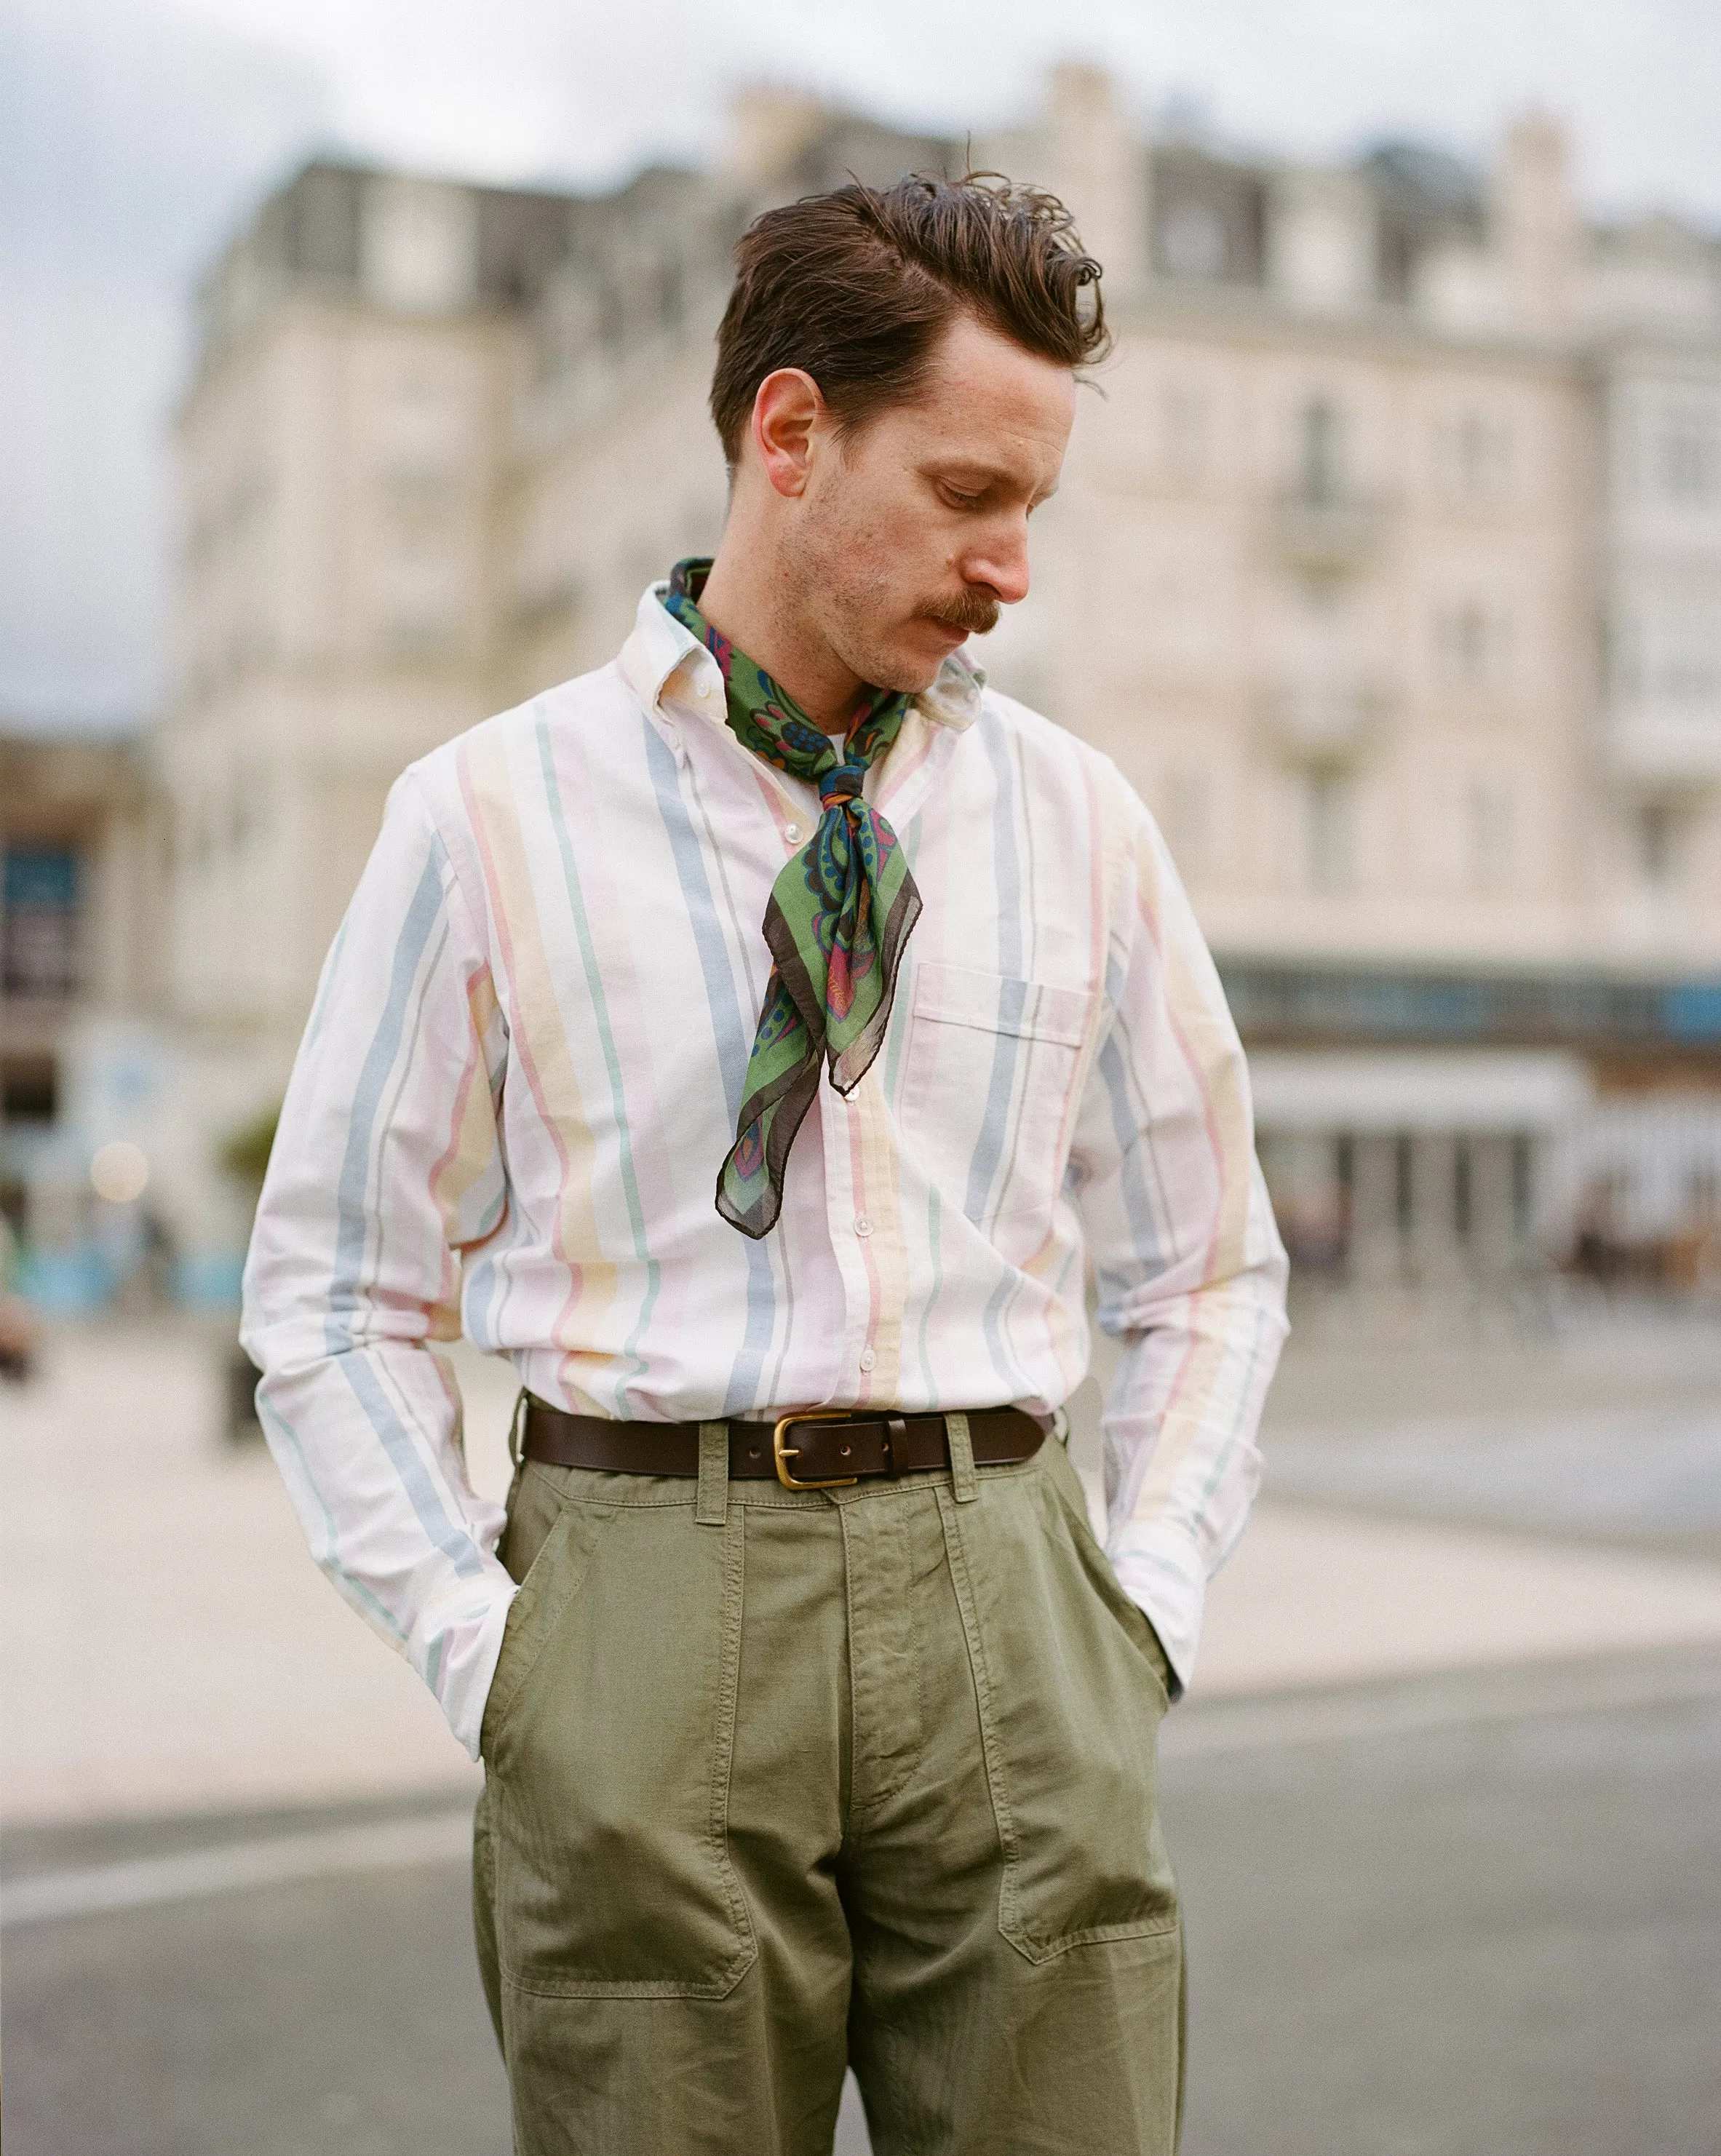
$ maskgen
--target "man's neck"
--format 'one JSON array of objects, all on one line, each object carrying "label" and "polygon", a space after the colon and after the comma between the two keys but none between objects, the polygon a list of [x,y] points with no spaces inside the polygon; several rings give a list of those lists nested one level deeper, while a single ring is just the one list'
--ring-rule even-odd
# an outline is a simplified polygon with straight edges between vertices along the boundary
[{"label": "man's neck", "polygon": [[706,619],[760,669],[773,678],[822,732],[845,736],[865,685],[820,637],[798,619],[778,581],[768,571],[762,576],[751,562],[743,566],[727,532],[697,603]]}]

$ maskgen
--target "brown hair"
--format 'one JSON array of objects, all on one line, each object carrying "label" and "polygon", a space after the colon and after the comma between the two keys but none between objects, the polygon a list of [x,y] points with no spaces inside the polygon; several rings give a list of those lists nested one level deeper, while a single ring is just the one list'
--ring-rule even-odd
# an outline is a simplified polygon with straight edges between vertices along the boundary
[{"label": "brown hair", "polygon": [[718,334],[710,408],[730,466],[737,462],[760,382],[778,368],[799,368],[810,375],[843,429],[856,429],[885,405],[912,401],[922,388],[937,340],[953,317],[966,311],[1034,353],[1073,367],[1102,357],[1110,346],[1099,290],[1100,264],[1083,252],[1070,213],[1055,196],[990,173],[971,173],[957,181],[915,174],[881,192],[857,182],[762,213],[747,228],[736,247],[737,277]]}]

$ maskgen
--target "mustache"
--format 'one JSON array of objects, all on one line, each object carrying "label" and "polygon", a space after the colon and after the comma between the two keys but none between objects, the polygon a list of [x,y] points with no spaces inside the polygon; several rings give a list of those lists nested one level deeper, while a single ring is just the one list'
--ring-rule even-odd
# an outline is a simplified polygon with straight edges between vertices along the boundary
[{"label": "mustache", "polygon": [[927,619],[966,634],[985,635],[995,627],[1001,613],[1001,603],[978,588],[966,587],[959,594],[925,610]]}]

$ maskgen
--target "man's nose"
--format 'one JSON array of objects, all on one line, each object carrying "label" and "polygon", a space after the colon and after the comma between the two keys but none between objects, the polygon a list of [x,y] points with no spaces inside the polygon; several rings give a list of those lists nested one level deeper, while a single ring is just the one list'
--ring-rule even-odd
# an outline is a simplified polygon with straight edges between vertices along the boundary
[{"label": "man's nose", "polygon": [[993,534],[984,545],[976,547],[961,564],[963,575],[968,583],[989,587],[999,600],[1007,605],[1019,603],[1029,593],[1030,576],[1025,526],[1011,532]]}]

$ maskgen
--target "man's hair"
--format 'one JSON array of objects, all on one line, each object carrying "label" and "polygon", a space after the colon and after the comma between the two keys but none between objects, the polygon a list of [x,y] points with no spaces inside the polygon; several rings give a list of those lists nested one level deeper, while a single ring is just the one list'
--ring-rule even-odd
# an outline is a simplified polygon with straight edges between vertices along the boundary
[{"label": "man's hair", "polygon": [[1100,264],[1083,252],[1070,213],[1055,196],[990,173],[971,173],[957,181],[915,174],[882,191],[855,182],[761,213],[736,244],[737,277],[718,334],[710,408],[730,467],[737,463],[760,382],[775,370],[797,367],[810,375],[843,431],[855,431],[885,406],[913,401],[924,386],[936,342],[953,317],[967,312],[1035,354],[1074,368],[1102,357],[1110,345],[1099,289]]}]

